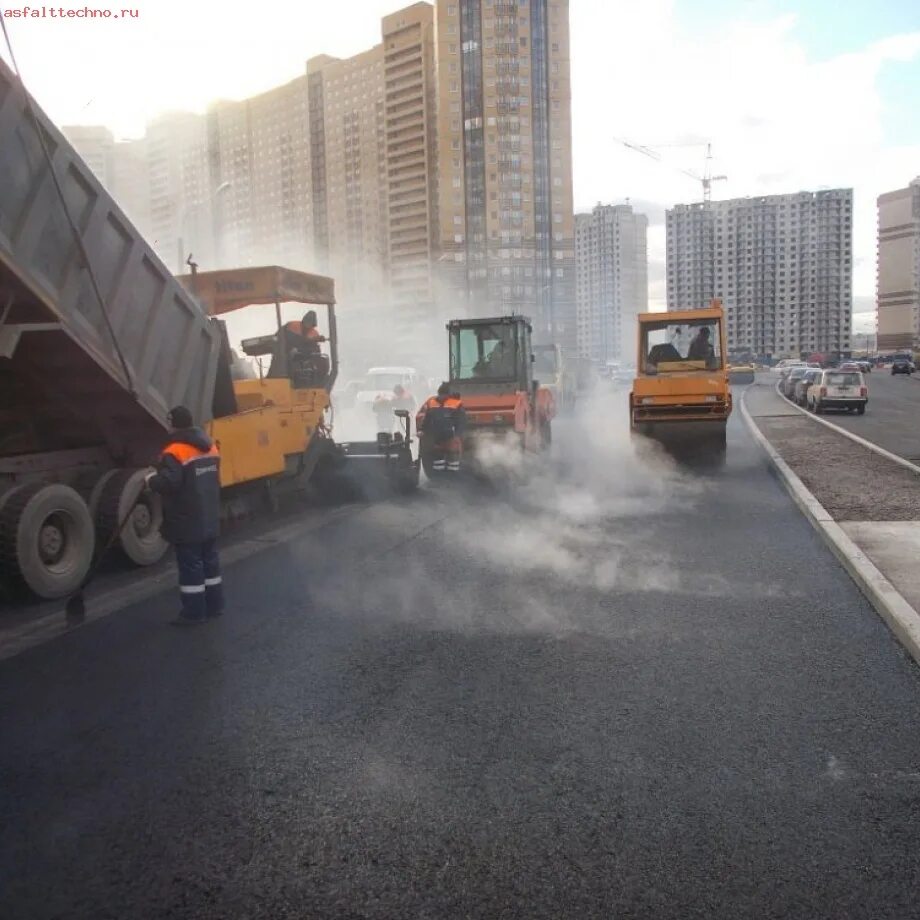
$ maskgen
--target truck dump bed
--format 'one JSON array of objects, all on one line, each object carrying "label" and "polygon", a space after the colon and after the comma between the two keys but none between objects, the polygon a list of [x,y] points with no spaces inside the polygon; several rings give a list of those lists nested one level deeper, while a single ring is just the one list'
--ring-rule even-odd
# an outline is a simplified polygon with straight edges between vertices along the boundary
[{"label": "truck dump bed", "polygon": [[112,328],[108,329],[52,178],[24,92],[12,71],[0,60],[0,457],[86,447],[103,447],[121,465],[144,465],[162,439],[169,407],[185,404],[201,424],[211,418],[214,383],[221,343],[219,330],[142,238],[69,143],[38,107],[32,103],[64,195],[98,281]]}]

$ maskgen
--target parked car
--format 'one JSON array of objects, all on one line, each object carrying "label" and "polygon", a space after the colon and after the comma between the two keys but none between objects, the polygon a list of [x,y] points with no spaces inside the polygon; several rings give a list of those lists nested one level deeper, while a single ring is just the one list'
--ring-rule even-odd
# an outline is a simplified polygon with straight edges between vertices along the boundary
[{"label": "parked car", "polygon": [[807,391],[806,406],[818,415],[828,408],[837,408],[864,414],[868,400],[868,391],[862,372],[835,370],[825,370],[812,382]]},{"label": "parked car", "polygon": [[850,371],[863,372],[862,368],[858,362],[853,362],[849,361],[843,363],[839,365],[838,369],[842,371]]},{"label": "parked car", "polygon": [[916,370],[913,362],[905,358],[896,358],[891,365],[891,375],[902,374],[910,375]]},{"label": "parked car", "polygon": [[871,361],[865,360],[858,360],[856,363],[858,364],[862,373],[871,373],[873,365]]},{"label": "parked car", "polygon": [[772,372],[781,375],[790,371],[793,367],[804,366],[806,362],[796,359],[783,359],[773,366]]},{"label": "parked car", "polygon": [[794,394],[794,389],[797,381],[803,378],[805,374],[809,371],[808,367],[803,364],[802,365],[791,368],[788,374],[782,379],[780,386],[781,391],[787,398],[792,399]]},{"label": "parked car", "polygon": [[808,369],[804,375],[795,382],[793,394],[793,401],[800,406],[805,407],[808,387],[818,378],[822,372],[817,369]]}]

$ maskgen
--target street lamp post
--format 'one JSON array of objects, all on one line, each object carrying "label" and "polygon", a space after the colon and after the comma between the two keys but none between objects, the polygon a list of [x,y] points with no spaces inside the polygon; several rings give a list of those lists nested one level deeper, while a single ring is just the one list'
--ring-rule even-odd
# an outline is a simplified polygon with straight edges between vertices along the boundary
[{"label": "street lamp post", "polygon": [[185,249],[183,235],[186,221],[190,214],[195,213],[204,204],[209,204],[229,189],[233,183],[229,181],[225,181],[216,188],[213,194],[203,201],[194,201],[187,205],[183,206],[179,212],[178,227],[177,252],[178,257],[177,261],[178,271],[181,275],[185,261]]}]

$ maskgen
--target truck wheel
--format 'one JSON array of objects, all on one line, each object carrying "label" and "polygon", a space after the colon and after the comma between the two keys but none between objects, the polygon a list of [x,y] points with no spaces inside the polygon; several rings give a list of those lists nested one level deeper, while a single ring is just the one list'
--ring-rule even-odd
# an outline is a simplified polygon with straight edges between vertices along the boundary
[{"label": "truck wheel", "polygon": [[[149,566],[159,561],[167,551],[168,545],[159,532],[162,521],[162,506],[159,496],[144,491],[144,470],[118,470],[113,476],[107,477],[99,495],[96,511],[96,522],[98,538],[101,546],[106,545],[130,511],[131,517],[121,531],[116,543],[122,555],[130,562],[138,566]],[[137,499],[137,503],[132,512],[131,506]]]},{"label": "truck wheel", "polygon": [[95,545],[94,527],[86,503],[73,488],[59,483],[47,484],[33,483],[16,488],[5,496],[0,516],[0,572],[23,585],[40,598],[53,599],[67,596],[80,586],[92,562]]}]

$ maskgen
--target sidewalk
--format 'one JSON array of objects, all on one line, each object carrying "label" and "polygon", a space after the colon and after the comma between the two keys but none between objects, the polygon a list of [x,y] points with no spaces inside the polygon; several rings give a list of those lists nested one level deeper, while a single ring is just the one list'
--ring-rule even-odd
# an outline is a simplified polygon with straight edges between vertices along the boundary
[{"label": "sidewalk", "polygon": [[878,454],[802,414],[775,393],[773,380],[759,381],[748,388],[743,399],[743,411],[776,456],[772,458],[797,502],[828,542],[869,599],[920,664],[920,476],[916,472]]}]

